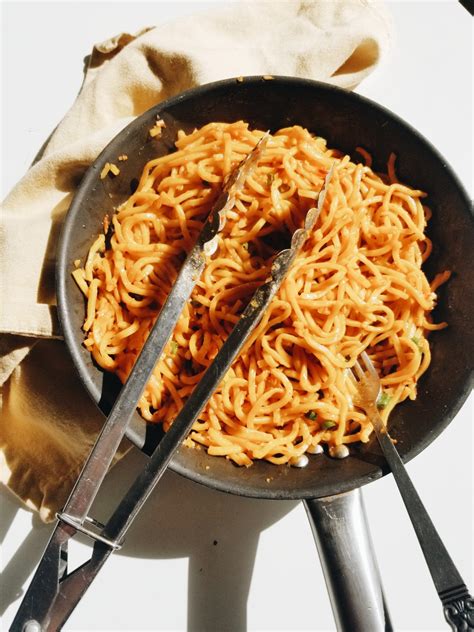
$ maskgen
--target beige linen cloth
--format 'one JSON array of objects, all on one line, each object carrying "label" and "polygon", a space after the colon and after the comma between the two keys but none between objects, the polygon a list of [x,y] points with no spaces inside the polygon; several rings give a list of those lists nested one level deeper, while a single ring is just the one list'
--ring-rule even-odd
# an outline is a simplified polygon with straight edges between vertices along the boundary
[{"label": "beige linen cloth", "polygon": [[244,75],[291,75],[322,80],[351,90],[372,71],[389,46],[391,35],[390,20],[381,5],[367,0],[297,0],[278,2],[242,2],[203,13],[143,31],[135,36],[122,34],[94,47],[79,95],[46,144],[39,159],[7,197],[2,207],[1,260],[0,368],[2,411],[0,426],[0,480],[47,521],[61,508],[104,420],[81,386],[61,337],[56,314],[54,286],[54,269],[58,232],[74,191],[85,171],[104,146],[128,123],[158,102],[191,87],[216,80]]}]

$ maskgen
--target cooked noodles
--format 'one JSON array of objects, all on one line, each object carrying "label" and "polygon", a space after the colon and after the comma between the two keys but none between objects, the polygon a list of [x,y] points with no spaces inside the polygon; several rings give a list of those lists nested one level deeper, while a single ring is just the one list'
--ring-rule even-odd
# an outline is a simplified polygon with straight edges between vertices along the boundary
[{"label": "cooked noodles", "polygon": [[[448,275],[437,276],[431,287],[420,267],[432,249],[425,232],[428,211],[422,205],[424,193],[396,181],[393,156],[389,162],[390,177],[377,175],[368,164],[356,164],[298,125],[274,133],[256,167],[246,181],[220,235],[218,249],[209,261],[139,402],[139,411],[148,422],[161,423],[167,429],[225,340],[255,289],[266,279],[273,255],[288,244],[293,231],[302,225],[308,209],[314,205],[328,169],[334,164],[334,173],[316,226],[259,325],[195,424],[186,442],[190,446],[205,446],[209,454],[225,456],[240,465],[250,465],[254,459],[265,459],[275,464],[294,463],[306,452],[317,452],[320,445],[328,445],[333,455],[341,454],[340,446],[369,439],[372,429],[364,412],[353,405],[347,372],[361,352],[366,349],[380,375],[384,392],[378,403],[385,421],[398,402],[416,397],[417,381],[431,361],[426,331],[445,327],[445,323],[434,325],[428,317],[436,302],[435,289]],[[87,298],[84,343],[100,366],[125,381],[188,252],[219,191],[222,181],[264,134],[241,121],[234,123],[211,123],[189,134],[179,133],[175,152],[151,161],[144,168],[137,190],[106,222],[103,232],[91,247],[84,265],[72,273]]]}]

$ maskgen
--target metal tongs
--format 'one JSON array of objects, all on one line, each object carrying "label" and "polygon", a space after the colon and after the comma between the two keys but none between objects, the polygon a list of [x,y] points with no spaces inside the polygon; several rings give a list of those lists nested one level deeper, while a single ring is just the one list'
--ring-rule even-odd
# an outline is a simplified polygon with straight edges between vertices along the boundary
[{"label": "metal tongs", "polygon": [[[318,218],[332,174],[331,169],[319,194],[317,208],[311,208],[306,217],[304,227],[295,231],[289,248],[279,252],[274,259],[269,277],[256,291],[232,331],[148,461],[105,525],[87,515],[108,470],[147,382],[173,331],[181,312],[206,264],[206,257],[216,251],[218,235],[225,223],[227,211],[234,205],[235,196],[256,164],[269,138],[268,132],[241,163],[229,175],[191,251],[188,255],[128,379],[122,388],[63,510],[57,514],[57,523],[35,574],[10,629],[14,632],[37,632],[58,630],[62,627],[111,553],[121,547],[126,533],[195,421],[263,315]],[[79,531],[94,540],[91,559],[68,573],[68,543]]]}]

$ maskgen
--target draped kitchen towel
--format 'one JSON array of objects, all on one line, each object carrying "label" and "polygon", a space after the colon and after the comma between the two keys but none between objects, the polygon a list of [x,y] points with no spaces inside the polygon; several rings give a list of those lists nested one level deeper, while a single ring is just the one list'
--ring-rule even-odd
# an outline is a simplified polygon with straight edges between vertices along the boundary
[{"label": "draped kitchen towel", "polygon": [[[0,255],[0,379],[2,406],[0,429],[0,480],[46,520],[52,519],[56,510],[62,506],[104,419],[80,385],[62,340],[55,307],[54,277],[55,255],[60,226],[76,188],[88,166],[111,139],[133,119],[157,103],[191,87],[216,80],[245,75],[290,75],[325,81],[351,90],[374,69],[391,42],[391,22],[382,5],[368,0],[287,0],[278,2],[240,2],[208,12],[144,30],[134,36],[124,33],[93,47],[79,95],[42,150],[41,156],[9,194],[2,207]],[[22,254],[21,267],[18,263],[18,249]]]}]

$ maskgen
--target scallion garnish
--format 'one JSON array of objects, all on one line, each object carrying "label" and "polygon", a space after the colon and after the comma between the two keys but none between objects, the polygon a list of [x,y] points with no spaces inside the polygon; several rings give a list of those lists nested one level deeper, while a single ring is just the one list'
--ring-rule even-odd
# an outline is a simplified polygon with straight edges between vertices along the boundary
[{"label": "scallion garnish", "polygon": [[383,394],[382,392],[377,400],[377,408],[380,410],[384,409],[388,404],[390,402],[391,398],[387,393],[383,392]]},{"label": "scallion garnish", "polygon": [[174,340],[172,340],[170,344],[170,349],[171,355],[175,355],[177,353],[178,349],[178,343]]}]

